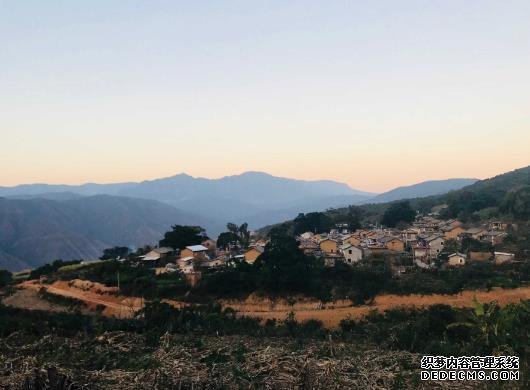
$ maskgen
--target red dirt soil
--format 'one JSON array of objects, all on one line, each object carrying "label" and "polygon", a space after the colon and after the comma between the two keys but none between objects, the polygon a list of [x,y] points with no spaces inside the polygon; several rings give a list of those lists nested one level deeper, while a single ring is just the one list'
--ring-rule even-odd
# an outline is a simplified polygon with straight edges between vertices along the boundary
[{"label": "red dirt soil", "polygon": [[[373,310],[383,311],[398,308],[422,308],[437,304],[446,304],[457,308],[472,307],[474,298],[481,302],[497,301],[500,305],[504,305],[530,299],[530,286],[513,289],[507,289],[495,288],[490,291],[480,290],[467,290],[455,295],[409,295],[405,296],[385,294],[377,296],[371,305],[351,306],[350,302],[345,300],[324,304],[319,301],[304,298],[299,299],[292,305],[284,300],[273,301],[269,299],[252,296],[243,301],[225,300],[219,301],[223,307],[229,307],[235,310],[241,315],[263,319],[274,319],[283,320],[290,311],[295,312],[296,319],[301,322],[313,319],[320,320],[325,327],[332,329],[338,327],[341,320],[349,317],[354,318],[361,318]],[[130,318],[144,306],[144,299],[136,297],[128,297],[117,295],[116,287],[108,287],[101,284],[83,280],[59,281],[49,284],[35,280],[24,282],[18,285],[19,288],[37,290],[44,288],[51,293],[84,301],[89,308],[93,310],[101,304],[104,308],[102,315],[120,318]],[[187,304],[173,300],[164,301],[176,307],[181,307]]]},{"label": "red dirt soil", "polygon": [[85,302],[88,308],[95,310],[99,305],[104,307],[102,314],[106,316],[113,316],[119,318],[129,318],[133,316],[136,311],[140,310],[143,306],[143,298],[121,296],[117,295],[117,288],[103,285],[98,283],[76,279],[69,281],[56,281],[49,285],[37,280],[27,281],[18,285],[19,288],[38,290],[44,288],[50,293],[76,299]]},{"label": "red dirt soil", "polygon": [[261,305],[257,302],[247,301],[239,304],[226,302],[224,306],[233,308],[242,315],[264,319],[274,319],[284,320],[290,311],[294,312],[297,320],[302,322],[313,319],[322,321],[324,327],[332,329],[338,328],[341,320],[349,317],[356,319],[363,317],[373,310],[382,311],[399,308],[422,308],[437,304],[444,304],[459,308],[472,307],[474,298],[481,302],[487,302],[496,301],[502,306],[524,300],[530,299],[530,286],[513,289],[507,289],[495,288],[490,291],[480,290],[468,290],[452,295],[443,295],[439,294],[429,295],[398,295],[386,294],[377,296],[371,305],[352,306],[344,301],[329,304],[320,309],[313,308],[298,307],[299,304],[289,305],[284,301],[270,307],[270,300],[267,305]]}]

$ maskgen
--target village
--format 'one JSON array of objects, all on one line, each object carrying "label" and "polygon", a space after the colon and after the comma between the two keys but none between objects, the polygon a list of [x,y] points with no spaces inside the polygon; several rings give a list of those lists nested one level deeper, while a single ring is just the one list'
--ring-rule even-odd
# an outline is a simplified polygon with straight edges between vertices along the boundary
[{"label": "village", "polygon": [[[333,266],[338,260],[353,265],[371,256],[395,255],[400,254],[412,261],[410,267],[431,268],[439,266],[451,267],[464,266],[466,262],[481,261],[491,261],[498,264],[514,260],[515,255],[511,253],[483,250],[470,250],[465,253],[456,252],[444,253],[446,246],[455,247],[447,243],[457,244],[464,239],[469,238],[488,244],[495,245],[500,244],[507,235],[508,223],[493,222],[483,227],[465,227],[463,223],[455,219],[443,221],[431,216],[419,216],[411,227],[402,230],[379,227],[368,229],[360,229],[352,233],[339,227],[326,234],[314,234],[308,231],[299,236],[300,248],[307,254],[311,254],[324,259],[327,266]],[[397,273],[406,272],[407,266],[402,266],[396,269]],[[438,261],[443,256],[447,261],[442,264]]]},{"label": "village", "polygon": [[[304,232],[296,237],[300,250],[307,255],[323,259],[325,267],[333,267],[339,262],[352,266],[371,259],[387,259],[395,276],[410,272],[416,268],[425,269],[460,267],[472,262],[489,262],[495,264],[501,264],[515,261],[515,254],[492,249],[501,244],[508,233],[508,229],[515,229],[516,225],[498,221],[493,221],[479,225],[467,225],[455,219],[445,220],[438,219],[436,215],[418,215],[412,224],[402,229],[377,226],[350,231],[346,224],[338,224],[328,232],[322,233]],[[200,244],[188,246],[180,250],[169,247],[152,248],[146,253],[135,258],[137,264],[155,269],[157,274],[176,272],[182,273],[191,285],[195,285],[201,278],[202,273],[210,272],[242,262],[253,264],[264,251],[269,239],[265,238],[257,238],[252,232],[248,246],[244,247],[236,243],[220,249],[214,239],[206,239]],[[479,244],[470,246],[466,251],[456,250],[465,240]]]}]

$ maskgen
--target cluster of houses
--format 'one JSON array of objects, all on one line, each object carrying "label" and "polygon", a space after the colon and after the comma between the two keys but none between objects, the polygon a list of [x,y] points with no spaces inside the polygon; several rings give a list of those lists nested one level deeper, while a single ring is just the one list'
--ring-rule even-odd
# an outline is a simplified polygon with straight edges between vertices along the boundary
[{"label": "cluster of houses", "polygon": [[253,241],[251,246],[246,249],[238,249],[224,250],[218,249],[215,240],[209,239],[204,241],[200,244],[188,246],[180,250],[168,247],[162,247],[154,248],[144,255],[139,256],[138,259],[144,266],[155,269],[157,273],[173,272],[178,271],[184,274],[193,284],[193,278],[200,277],[201,271],[205,269],[211,269],[228,265],[232,260],[239,260],[253,263],[263,251],[266,244],[264,240]]},{"label": "cluster of houses", "polygon": [[[216,258],[217,249],[215,240],[209,239],[200,244],[188,246],[182,250],[178,250],[170,247],[162,247],[154,248],[146,254],[138,257],[144,265],[158,270],[158,272],[170,272],[178,270],[186,274],[190,274],[197,270],[198,266],[205,267],[213,267],[220,260]],[[162,266],[166,268],[163,271]]]},{"label": "cluster of houses", "polygon": [[[340,225],[328,232],[319,234],[306,232],[298,236],[299,247],[304,253],[322,258],[327,266],[333,266],[339,261],[352,265],[373,254],[403,254],[412,260],[411,267],[430,268],[435,267],[435,261],[444,251],[446,244],[450,239],[458,241],[468,237],[494,245],[500,244],[507,234],[508,224],[501,222],[491,222],[487,226],[475,227],[466,227],[458,220],[443,221],[431,216],[419,216],[411,226],[404,230],[379,227],[368,229],[360,229],[350,233],[347,227]],[[267,240],[253,240],[249,248],[229,251],[218,249],[214,240],[208,239],[200,244],[188,246],[180,251],[167,247],[155,248],[139,258],[143,264],[156,269],[157,273],[180,271],[191,279],[200,276],[202,270],[225,266],[235,259],[253,264],[264,251]],[[514,254],[504,252],[470,251],[466,253],[446,253],[448,266],[461,266],[470,261],[492,261],[502,263],[514,260]]]},{"label": "cluster of houses", "polygon": [[[381,253],[394,254],[398,253],[409,254],[413,260],[415,265],[422,268],[429,268],[434,267],[435,261],[443,252],[447,241],[452,240],[459,241],[467,237],[494,245],[500,244],[507,235],[508,224],[503,222],[491,222],[486,226],[466,228],[459,220],[451,220],[443,221],[431,216],[419,216],[410,228],[402,230],[379,227],[371,229],[361,229],[351,233],[345,228],[332,229],[329,233],[317,234],[306,232],[299,236],[300,248],[307,254],[324,258],[326,265],[331,266],[337,261],[343,261],[348,264],[354,264],[371,255]],[[502,252],[476,251],[470,251],[464,254],[458,252],[447,254],[448,259],[447,266],[458,266],[463,265],[468,261],[487,261],[491,260],[498,264],[514,260],[514,254]]]}]

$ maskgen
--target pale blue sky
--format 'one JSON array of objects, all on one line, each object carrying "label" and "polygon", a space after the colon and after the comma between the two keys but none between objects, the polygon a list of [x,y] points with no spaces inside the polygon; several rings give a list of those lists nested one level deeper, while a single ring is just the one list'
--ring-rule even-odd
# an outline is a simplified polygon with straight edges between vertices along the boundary
[{"label": "pale blue sky", "polygon": [[326,178],[344,181],[357,188],[376,191],[423,180],[452,177],[486,177],[530,163],[530,1],[260,1],[176,2],[172,1],[0,1],[0,168],[0,186],[29,182],[75,183],[136,180],[165,176],[184,171],[192,175],[215,177],[251,170],[262,170],[278,175],[311,179]]}]

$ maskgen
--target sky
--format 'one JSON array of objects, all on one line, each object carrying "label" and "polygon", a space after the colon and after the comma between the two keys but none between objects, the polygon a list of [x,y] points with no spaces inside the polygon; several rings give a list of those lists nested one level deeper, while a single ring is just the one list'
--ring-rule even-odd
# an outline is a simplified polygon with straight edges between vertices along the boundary
[{"label": "sky", "polygon": [[38,182],[71,184],[146,180],[185,172],[194,176],[215,178],[251,170],[302,179],[332,179],[348,183],[353,188],[376,192],[425,180],[458,177],[485,178],[530,164],[530,1],[518,1],[168,1],[114,1],[0,0],[0,186]]}]

